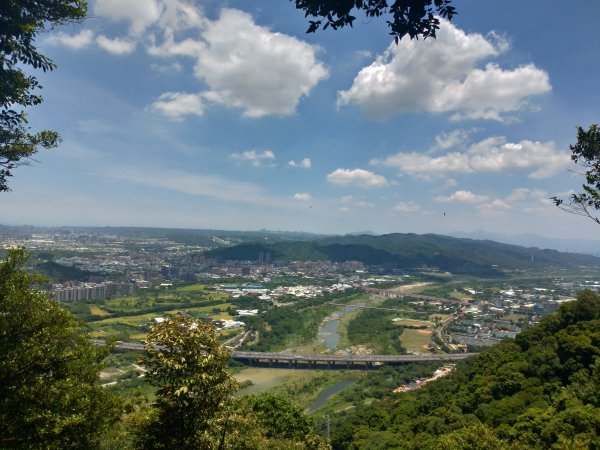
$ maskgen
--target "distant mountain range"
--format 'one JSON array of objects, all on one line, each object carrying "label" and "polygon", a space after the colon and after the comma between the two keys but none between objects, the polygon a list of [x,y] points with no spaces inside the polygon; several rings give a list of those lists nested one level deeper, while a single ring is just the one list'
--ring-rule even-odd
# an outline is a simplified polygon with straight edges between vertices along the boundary
[{"label": "distant mountain range", "polygon": [[504,243],[529,247],[536,247],[569,252],[591,254],[596,256],[600,256],[600,227],[598,227],[598,240],[588,239],[572,239],[552,238],[538,235],[531,233],[526,233],[515,235],[510,235],[481,231],[467,233],[465,232],[454,232],[448,234],[451,236],[461,238],[467,238],[483,240],[492,240]]},{"label": "distant mountain range", "polygon": [[561,252],[533,247],[524,247],[496,242],[491,240],[477,240],[430,234],[421,235],[396,233],[376,236],[370,235],[351,235],[303,241],[270,243],[258,242],[219,248],[205,252],[206,256],[226,260],[257,260],[260,253],[270,253],[272,260],[293,261],[327,261],[339,262],[354,260],[370,265],[385,265],[392,267],[411,269],[427,266],[457,274],[468,274],[490,276],[499,275],[506,270],[551,267],[600,267],[600,258],[589,255]]}]

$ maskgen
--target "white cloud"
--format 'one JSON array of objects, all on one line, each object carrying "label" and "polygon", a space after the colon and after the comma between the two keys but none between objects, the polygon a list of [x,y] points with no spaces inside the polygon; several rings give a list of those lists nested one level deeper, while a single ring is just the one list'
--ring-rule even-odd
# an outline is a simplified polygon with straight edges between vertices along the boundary
[{"label": "white cloud", "polygon": [[421,209],[419,205],[413,202],[397,202],[392,209],[395,213],[405,214],[419,211]]},{"label": "white cloud", "polygon": [[176,41],[172,34],[166,35],[164,42],[149,49],[151,54],[164,57],[187,56],[195,58],[196,62],[194,71],[196,78],[204,82],[209,88],[201,94],[208,100],[228,107],[241,109],[245,117],[260,117],[268,115],[288,116],[294,114],[302,97],[307,96],[320,81],[328,77],[328,71],[317,58],[318,47],[256,24],[250,14],[234,9],[223,9],[218,20],[206,22],[198,40],[188,38],[182,41]]},{"label": "white cloud", "polygon": [[493,201],[481,203],[475,206],[479,211],[485,214],[498,214],[512,208],[508,203],[501,199],[494,199]]},{"label": "white cloud", "polygon": [[455,192],[449,196],[439,196],[434,199],[439,202],[448,203],[457,202],[473,204],[481,203],[489,201],[489,197],[482,195],[475,194],[470,191],[461,190]]},{"label": "white cloud", "polygon": [[99,17],[114,21],[128,21],[130,24],[130,34],[139,35],[151,25],[158,21],[163,11],[164,4],[157,0],[97,0],[95,5],[94,14]]},{"label": "white cloud", "polygon": [[303,158],[298,164],[295,160],[291,160],[287,163],[289,167],[299,167],[304,169],[308,169],[311,168],[312,164],[311,160],[308,158]]},{"label": "white cloud", "polygon": [[349,89],[338,93],[338,105],[358,104],[366,115],[377,120],[383,120],[397,114],[413,112],[442,113],[454,113],[453,119],[479,119],[506,120],[506,115],[524,108],[529,97],[545,93],[551,90],[548,74],[532,64],[506,70],[493,63],[488,63],[482,68],[478,65],[485,60],[498,56],[509,49],[508,41],[495,35],[484,36],[474,33],[469,34],[443,19],[436,39],[420,40],[404,38],[398,44],[392,43],[384,53],[376,58],[372,64],[360,70]]},{"label": "white cloud", "polygon": [[401,152],[382,159],[374,159],[370,161],[371,165],[387,167],[396,167],[400,172],[425,179],[429,179],[436,176],[445,176],[451,174],[481,172],[501,172],[524,171],[528,172],[528,177],[534,179],[548,178],[567,168],[570,163],[570,158],[567,152],[559,151],[553,142],[543,142],[524,140],[517,143],[508,143],[505,137],[492,137],[470,146],[466,152],[452,152],[437,156],[414,152]]},{"label": "white cloud", "polygon": [[508,143],[504,137],[492,137],[470,147],[469,151],[471,168],[476,171],[504,171],[513,169],[530,171],[529,178],[538,179],[550,177],[569,166],[571,160],[568,154],[557,150],[553,142],[544,143],[526,140],[516,143]]},{"label": "white cloud", "polygon": [[453,173],[467,173],[472,172],[469,161],[469,155],[457,152],[448,153],[444,155],[435,157],[416,152],[411,152],[405,153],[401,152],[382,159],[374,159],[370,161],[371,165],[386,167],[396,167],[403,173],[423,178],[428,178],[432,176],[443,176]]},{"label": "white cloud", "polygon": [[379,188],[391,185],[385,177],[363,169],[343,169],[339,168],[327,175],[326,180],[333,184],[347,186],[351,186],[351,185],[363,188]]},{"label": "white cloud", "polygon": [[296,193],[295,195],[294,193],[293,199],[304,202],[310,201],[313,198],[307,193]]},{"label": "white cloud", "polygon": [[312,164],[311,160],[308,158],[304,158],[300,163],[300,167],[307,169],[311,168]]},{"label": "white cloud", "polygon": [[274,161],[275,157],[274,153],[270,150],[266,150],[261,152],[257,152],[256,150],[248,150],[250,151],[239,152],[235,152],[230,155],[231,159],[232,159],[238,162],[250,162],[253,166],[257,167],[261,166],[263,162],[270,161]]},{"label": "white cloud", "polygon": [[267,28],[256,25],[249,14],[234,9],[224,9],[219,19],[209,24],[203,34],[206,44],[198,56],[195,71],[196,76],[206,82],[210,89],[204,93],[206,98],[229,107],[241,108],[245,117],[259,117],[267,115],[287,116],[294,113],[301,97],[306,96],[317,83],[328,76],[327,70],[316,58],[317,48],[295,38],[271,31]]},{"label": "white cloud", "polygon": [[94,35],[91,30],[84,30],[79,33],[75,35],[69,35],[62,32],[58,32],[51,35],[46,39],[46,43],[52,45],[60,46],[64,46],[69,48],[75,50],[81,49],[88,46],[92,43]]},{"label": "white cloud", "polygon": [[117,38],[112,39],[107,37],[103,35],[99,35],[96,40],[97,44],[103,49],[112,54],[119,55],[124,55],[132,53],[135,50],[136,46],[135,42],[128,40]]},{"label": "white cloud", "polygon": [[180,120],[184,117],[190,115],[202,116],[204,112],[204,107],[202,97],[200,94],[194,94],[174,92],[168,92],[163,94],[151,105],[151,109],[161,113],[166,116],[176,121]]}]

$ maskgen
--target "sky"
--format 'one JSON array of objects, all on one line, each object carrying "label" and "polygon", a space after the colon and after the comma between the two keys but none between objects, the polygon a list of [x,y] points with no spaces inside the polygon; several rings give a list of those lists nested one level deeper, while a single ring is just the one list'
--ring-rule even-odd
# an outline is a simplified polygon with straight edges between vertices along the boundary
[{"label": "sky", "polygon": [[309,21],[288,0],[92,0],[87,20],[38,35],[37,46],[59,66],[53,73],[35,73],[43,86],[44,103],[28,110],[31,128],[59,130],[64,140],[58,149],[40,152],[31,165],[15,169],[10,193],[3,193],[0,223],[40,225],[140,226],[250,230],[263,229],[325,233],[374,232],[452,233],[483,230],[508,234],[533,233],[553,237],[598,239],[600,228],[590,220],[558,210],[549,197],[566,196],[580,188],[583,179],[572,171],[569,148],[576,138],[576,127],[599,122],[600,37],[600,2],[593,0],[564,1],[552,0],[454,0],[458,13],[451,23],[443,20],[437,39],[392,41],[384,20],[357,18],[353,28],[305,34]]}]

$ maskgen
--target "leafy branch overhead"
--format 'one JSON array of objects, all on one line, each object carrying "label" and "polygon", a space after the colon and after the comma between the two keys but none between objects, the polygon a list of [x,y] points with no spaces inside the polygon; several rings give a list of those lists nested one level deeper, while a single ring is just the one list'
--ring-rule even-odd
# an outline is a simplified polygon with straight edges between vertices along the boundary
[{"label": "leafy branch overhead", "polygon": [[435,38],[440,22],[439,17],[451,20],[456,13],[456,9],[451,4],[451,0],[398,0],[391,2],[384,0],[295,0],[296,8],[305,11],[305,17],[322,18],[318,20],[309,20],[308,33],[315,32],[321,28],[324,30],[330,27],[335,30],[348,26],[352,27],[355,20],[354,11],[362,11],[369,18],[389,17],[387,23],[391,33],[397,43],[407,34],[411,39],[421,37],[426,38],[431,37]]},{"label": "leafy branch overhead", "polygon": [[573,194],[566,200],[555,197],[552,198],[556,206],[571,213],[588,217],[600,225],[600,217],[593,212],[600,210],[600,127],[596,124],[592,124],[587,131],[580,127],[577,130],[577,144],[569,146],[572,153],[571,158],[579,169],[583,170],[583,172],[576,171],[576,173],[584,176],[585,182],[582,186],[583,192]]},{"label": "leafy branch overhead", "polygon": [[87,11],[86,0],[3,0],[0,4],[0,192],[10,190],[6,179],[12,176],[12,170],[20,165],[27,164],[30,158],[41,148],[55,148],[60,142],[60,136],[54,131],[44,131],[32,134],[29,130],[26,113],[21,108],[38,105],[43,101],[42,97],[34,92],[41,88],[35,77],[27,74],[26,66],[46,72],[52,70],[56,67],[52,60],[39,52],[33,43],[37,34],[62,24],[83,19]]}]

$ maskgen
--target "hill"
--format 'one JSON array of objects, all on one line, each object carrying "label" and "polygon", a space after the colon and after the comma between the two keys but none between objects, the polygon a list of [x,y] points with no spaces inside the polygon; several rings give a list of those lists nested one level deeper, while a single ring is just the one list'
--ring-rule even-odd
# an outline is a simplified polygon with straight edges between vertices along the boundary
[{"label": "hill", "polygon": [[84,281],[88,281],[91,275],[97,275],[96,273],[79,269],[75,267],[69,267],[61,265],[52,261],[46,261],[46,262],[35,265],[35,271],[44,275],[54,282],[63,282],[71,280]]},{"label": "hill", "polygon": [[341,262],[351,260],[360,261],[368,265],[382,265],[404,269],[414,269],[424,267],[431,267],[458,274],[468,274],[489,276],[498,275],[507,270],[550,267],[600,266],[600,258],[591,256],[504,244],[489,240],[464,239],[432,234],[419,235],[396,233],[378,236],[366,235],[330,237],[307,241],[268,243],[246,243],[234,246],[210,250],[204,255],[224,260],[257,260],[260,253],[271,253],[271,260],[290,261],[324,261]]},{"label": "hill", "polygon": [[485,352],[460,364],[453,374],[415,391],[395,395],[381,402],[340,413],[331,419],[333,449],[530,449],[600,449],[600,296],[590,291],[578,294],[578,300],[563,305],[558,313],[546,317],[536,326],[522,332],[515,340],[505,341]]}]

